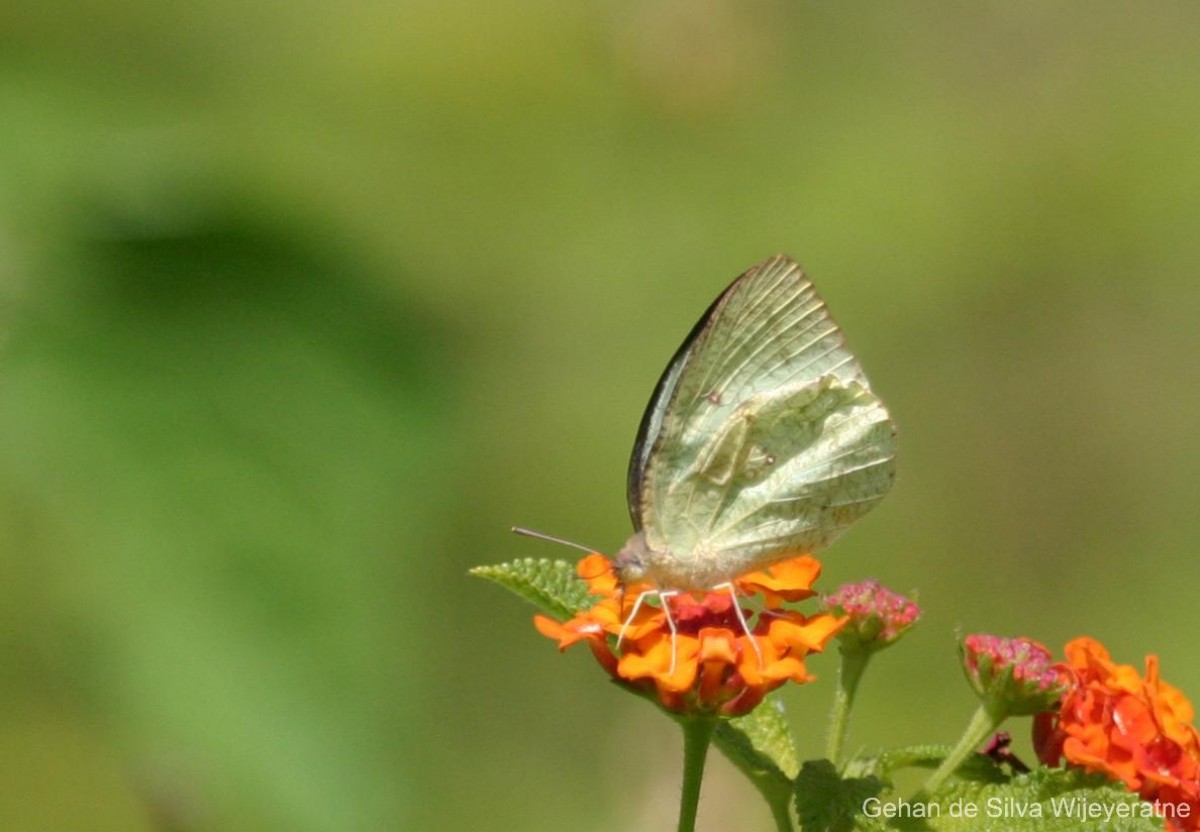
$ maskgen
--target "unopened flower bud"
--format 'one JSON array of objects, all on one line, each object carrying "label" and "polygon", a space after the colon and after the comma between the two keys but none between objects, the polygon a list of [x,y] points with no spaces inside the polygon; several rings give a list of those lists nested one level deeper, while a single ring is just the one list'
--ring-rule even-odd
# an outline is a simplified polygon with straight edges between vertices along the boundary
[{"label": "unopened flower bud", "polygon": [[964,669],[969,682],[979,696],[992,707],[1000,707],[1008,715],[1030,715],[1053,709],[1065,690],[1060,669],[1045,646],[1026,638],[1005,638],[982,634],[974,634],[965,637],[959,645]]},{"label": "unopened flower bud", "polygon": [[894,643],[914,625],[920,614],[920,609],[914,601],[889,589],[876,581],[868,580],[862,582],[844,585],[823,600],[823,608],[833,615],[850,619],[838,636],[844,650],[855,652],[868,652],[880,649]]}]

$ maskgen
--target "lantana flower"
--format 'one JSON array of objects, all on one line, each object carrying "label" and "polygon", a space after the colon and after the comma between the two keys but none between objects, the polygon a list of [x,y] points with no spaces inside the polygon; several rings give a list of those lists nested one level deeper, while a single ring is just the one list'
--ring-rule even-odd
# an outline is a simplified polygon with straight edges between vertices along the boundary
[{"label": "lantana flower", "polygon": [[911,629],[920,616],[920,610],[915,601],[890,589],[873,579],[845,585],[823,599],[822,608],[836,615],[849,616],[849,623],[838,635],[844,649],[872,651],[891,645]]},{"label": "lantana flower", "polygon": [[[1051,653],[1039,643],[1025,637],[1003,637],[986,634],[972,634],[961,639],[959,647],[964,671],[968,681],[980,700],[980,704],[959,741],[923,786],[922,792],[933,794],[961,764],[1009,717],[1036,714],[1054,709],[1064,692],[1063,669],[1055,663]],[[995,750],[990,743],[985,754]]]},{"label": "lantana flower", "polygon": [[1031,715],[1051,710],[1061,697],[1064,687],[1061,678],[1061,671],[1049,650],[1039,643],[1027,638],[1008,638],[982,634],[973,634],[965,637],[960,644],[963,666],[969,682],[980,698],[1001,704],[1007,715]]},{"label": "lantana flower", "polygon": [[1190,702],[1179,690],[1160,679],[1157,656],[1146,656],[1144,678],[1131,666],[1114,663],[1106,649],[1092,638],[1077,638],[1065,646],[1070,684],[1057,712],[1041,716],[1035,723],[1034,742],[1041,761],[1052,766],[1064,759],[1069,764],[1122,781],[1131,791],[1162,807],[1168,830],[1200,830],[1200,738],[1193,724],[1194,711]]},{"label": "lantana flower", "polygon": [[800,684],[813,680],[804,662],[809,653],[822,651],[846,620],[826,613],[807,616],[783,606],[815,595],[811,587],[820,573],[820,562],[806,555],[745,575],[733,582],[738,598],[759,598],[754,608],[742,607],[728,588],[701,593],[662,594],[659,606],[641,602],[645,593],[656,594],[649,584],[620,586],[609,559],[593,553],[578,562],[576,571],[599,600],[564,623],[538,614],[534,622],[540,633],[558,641],[560,650],[585,640],[598,662],[617,681],[640,692],[653,693],[665,709],[681,714],[743,715],[755,707],[771,691],[790,680]]},{"label": "lantana flower", "polygon": [[843,585],[822,600],[821,609],[845,619],[846,623],[837,636],[840,644],[841,662],[826,747],[826,756],[835,763],[840,761],[848,726],[848,718],[862,677],[873,654],[893,644],[913,627],[920,616],[920,609],[914,601],[873,580]]}]

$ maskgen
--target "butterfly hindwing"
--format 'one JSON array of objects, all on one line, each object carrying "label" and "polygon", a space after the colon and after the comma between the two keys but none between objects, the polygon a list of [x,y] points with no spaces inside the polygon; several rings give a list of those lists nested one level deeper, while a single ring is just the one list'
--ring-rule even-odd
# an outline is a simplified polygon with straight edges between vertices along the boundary
[{"label": "butterfly hindwing", "polygon": [[733,283],[708,310],[669,365],[644,416],[630,468],[629,501],[636,528],[644,531],[650,549],[686,572],[690,563],[702,564],[716,558],[729,576],[770,561],[773,553],[815,551],[828,543],[886,494],[893,476],[894,428],[882,403],[870,392],[864,374],[812,286],[794,262],[780,255],[755,266]]}]

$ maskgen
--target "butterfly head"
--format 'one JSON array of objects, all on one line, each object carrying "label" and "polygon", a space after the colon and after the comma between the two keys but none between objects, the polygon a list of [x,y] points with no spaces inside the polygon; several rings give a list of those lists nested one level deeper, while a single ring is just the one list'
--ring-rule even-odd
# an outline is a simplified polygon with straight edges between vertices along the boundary
[{"label": "butterfly head", "polygon": [[646,542],[644,532],[638,531],[631,537],[613,559],[613,567],[620,584],[625,585],[638,582],[645,578],[649,570],[649,549]]}]

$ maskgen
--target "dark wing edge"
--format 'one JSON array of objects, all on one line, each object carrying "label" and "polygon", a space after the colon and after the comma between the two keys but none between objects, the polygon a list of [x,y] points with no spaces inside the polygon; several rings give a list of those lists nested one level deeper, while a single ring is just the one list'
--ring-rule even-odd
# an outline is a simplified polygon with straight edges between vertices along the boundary
[{"label": "dark wing edge", "polygon": [[782,263],[797,265],[788,255],[775,255],[751,267],[732,282],[710,305],[690,331],[674,354],[657,383],[641,419],[632,451],[627,474],[627,502],[635,531],[643,530],[642,507],[643,480],[647,462],[657,443],[664,417],[675,397],[679,380],[685,367],[709,328],[710,324],[738,286],[764,269]]}]

